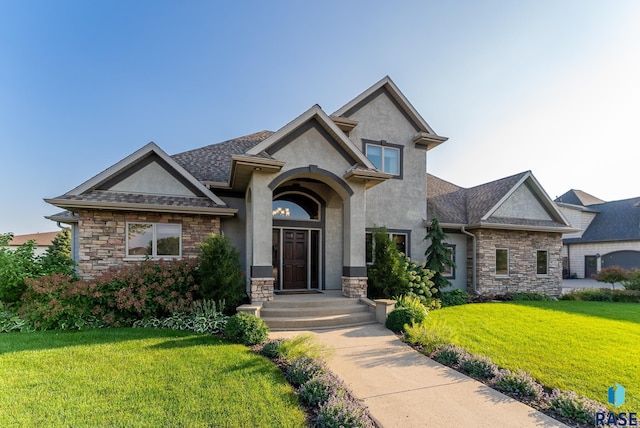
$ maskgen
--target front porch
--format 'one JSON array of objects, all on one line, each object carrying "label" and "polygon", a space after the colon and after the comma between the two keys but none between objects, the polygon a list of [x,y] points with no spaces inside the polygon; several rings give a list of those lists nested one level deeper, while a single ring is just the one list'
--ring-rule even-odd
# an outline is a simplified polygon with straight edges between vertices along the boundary
[{"label": "front porch", "polygon": [[381,299],[373,301],[365,297],[345,297],[341,290],[327,290],[315,292],[275,294],[271,301],[256,302],[238,307],[238,312],[247,312],[262,318],[273,331],[284,330],[309,330],[347,327],[385,322],[387,314],[393,309],[394,301]]}]

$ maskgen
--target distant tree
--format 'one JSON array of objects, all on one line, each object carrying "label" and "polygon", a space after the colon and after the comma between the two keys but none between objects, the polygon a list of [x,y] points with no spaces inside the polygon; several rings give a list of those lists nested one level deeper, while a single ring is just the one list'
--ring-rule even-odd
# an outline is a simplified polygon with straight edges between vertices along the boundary
[{"label": "distant tree", "polygon": [[452,249],[442,243],[447,239],[447,235],[443,231],[437,218],[433,218],[428,232],[425,239],[431,241],[425,253],[426,257],[426,268],[436,273],[431,279],[438,291],[451,285],[451,284],[442,274],[447,266],[452,268],[456,267],[451,256]]},{"label": "distant tree", "polygon": [[71,233],[69,229],[62,229],[56,236],[44,254],[41,256],[39,261],[42,269],[42,274],[47,274],[60,273],[75,276],[74,268],[75,264],[71,257]]},{"label": "distant tree", "polygon": [[597,274],[593,274],[592,277],[593,278],[600,282],[611,284],[613,289],[615,287],[615,283],[621,283],[629,278],[629,272],[623,268],[619,266],[611,266],[601,269]]}]

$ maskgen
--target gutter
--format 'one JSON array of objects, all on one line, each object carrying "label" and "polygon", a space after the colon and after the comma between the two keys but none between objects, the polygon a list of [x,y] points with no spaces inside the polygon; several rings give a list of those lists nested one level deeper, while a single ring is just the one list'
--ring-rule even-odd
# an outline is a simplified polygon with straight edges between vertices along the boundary
[{"label": "gutter", "polygon": [[460,229],[462,233],[471,237],[472,237],[472,287],[474,295],[478,295],[477,287],[476,270],[476,263],[477,265],[476,256],[476,247],[477,249],[476,236],[472,233],[471,233],[466,230],[463,224]]}]

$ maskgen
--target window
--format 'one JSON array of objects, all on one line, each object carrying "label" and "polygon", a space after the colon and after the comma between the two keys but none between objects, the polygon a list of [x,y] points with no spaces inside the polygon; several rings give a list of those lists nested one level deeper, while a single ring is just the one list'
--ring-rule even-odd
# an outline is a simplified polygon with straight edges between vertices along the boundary
[{"label": "window", "polygon": [[445,247],[449,249],[449,258],[452,262],[453,266],[445,265],[443,267],[442,276],[446,278],[455,279],[455,257],[456,245],[452,244],[444,244]]},{"label": "window", "polygon": [[296,193],[289,193],[287,194],[279,195],[272,203],[272,215],[274,219],[301,220],[319,220],[320,205],[314,200],[304,195]]},{"label": "window", "polygon": [[177,224],[135,223],[127,223],[127,257],[177,257],[181,256],[181,225]]},{"label": "window", "polygon": [[548,275],[548,250],[537,250],[536,255],[536,271],[537,275]]},{"label": "window", "polygon": [[401,146],[388,144],[384,141],[379,142],[367,142],[365,145],[365,153],[367,157],[374,165],[377,169],[386,173],[392,174],[397,176],[401,176]]},{"label": "window", "polygon": [[496,253],[495,270],[496,275],[507,276],[509,273],[508,265],[509,267],[509,256],[508,249],[496,249]]},{"label": "window", "polygon": [[[409,233],[390,232],[389,237],[395,244],[399,251],[408,257]],[[365,259],[367,264],[372,264],[374,260],[374,249],[375,245],[372,232],[366,232],[365,237]]]}]

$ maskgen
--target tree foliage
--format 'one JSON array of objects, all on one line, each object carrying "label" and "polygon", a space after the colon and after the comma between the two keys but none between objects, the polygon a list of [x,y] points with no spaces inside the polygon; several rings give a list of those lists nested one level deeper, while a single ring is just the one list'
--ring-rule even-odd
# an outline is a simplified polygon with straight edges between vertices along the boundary
[{"label": "tree foliage", "polygon": [[615,283],[622,283],[628,279],[628,271],[623,268],[619,266],[610,266],[602,269],[596,274],[593,275],[593,278],[600,282],[611,284],[613,289]]},{"label": "tree foliage", "polygon": [[390,298],[401,295],[404,291],[405,273],[403,267],[403,257],[394,242],[390,239],[389,234],[386,228],[377,228],[372,232],[373,244],[373,263],[368,268],[368,296],[371,298]]},{"label": "tree foliage", "polygon": [[202,298],[218,301],[225,301],[225,307],[235,312],[235,308],[245,296],[244,284],[240,261],[239,254],[228,238],[222,235],[212,234],[200,245],[200,259],[199,272]]},{"label": "tree foliage", "polygon": [[452,249],[442,243],[448,238],[442,229],[437,218],[433,218],[428,232],[425,238],[430,244],[425,252],[426,258],[426,268],[435,272],[431,280],[438,291],[451,285],[451,284],[442,274],[446,267],[456,267],[451,256]]}]

